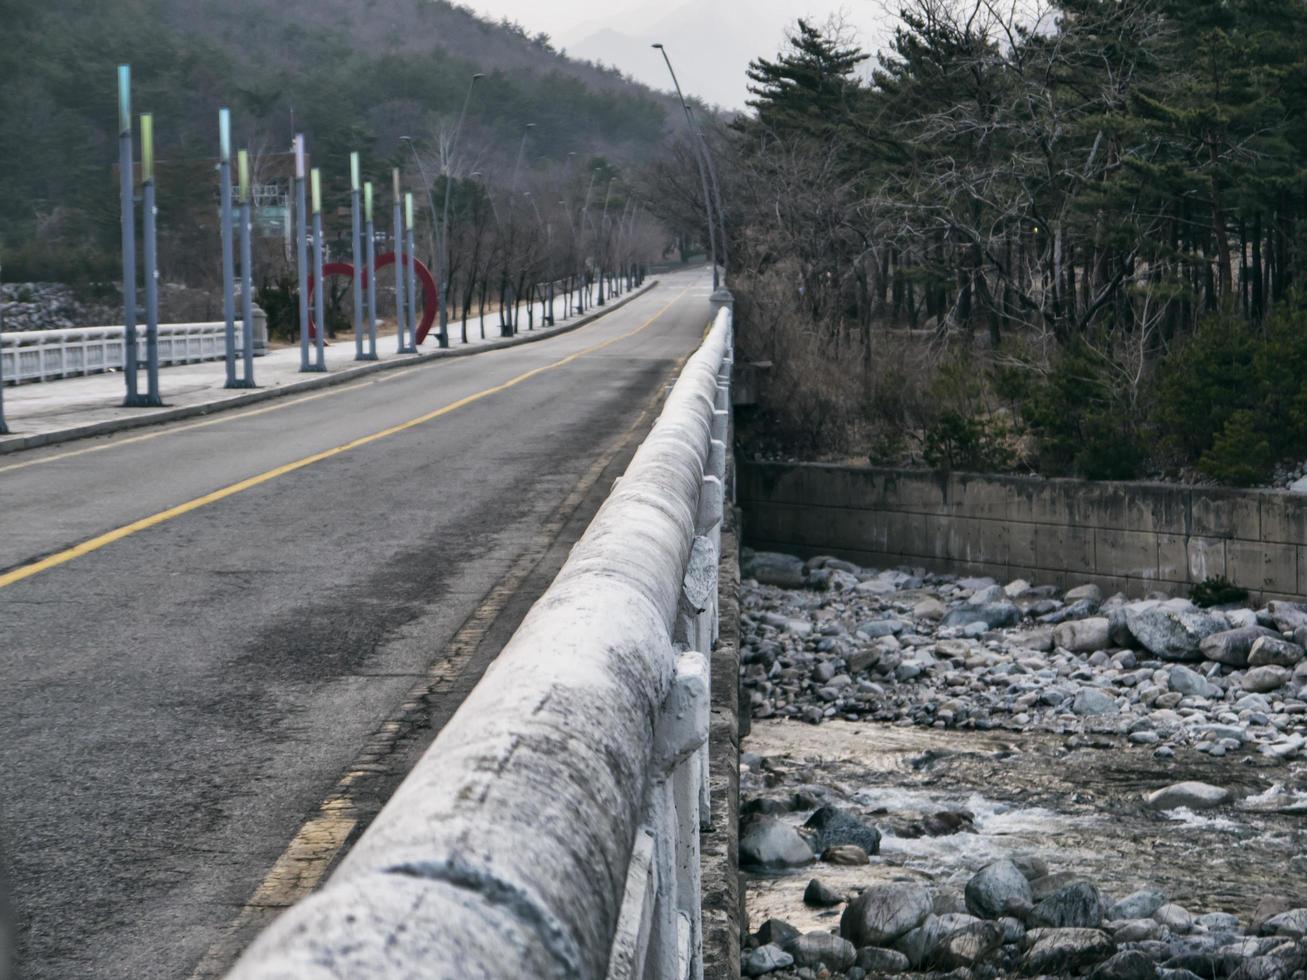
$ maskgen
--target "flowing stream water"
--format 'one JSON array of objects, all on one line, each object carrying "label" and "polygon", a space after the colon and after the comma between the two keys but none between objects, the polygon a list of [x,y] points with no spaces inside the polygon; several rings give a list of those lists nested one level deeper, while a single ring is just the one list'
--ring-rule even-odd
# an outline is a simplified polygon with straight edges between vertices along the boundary
[{"label": "flowing stream water", "polygon": [[[775,915],[803,930],[831,929],[839,912],[805,907],[802,892],[814,874],[838,891],[851,893],[880,880],[909,878],[960,892],[971,874],[993,859],[1020,854],[1042,858],[1052,871],[1084,876],[1116,899],[1143,887],[1156,888],[1193,913],[1228,911],[1246,922],[1263,896],[1283,896],[1295,906],[1307,906],[1307,768],[1238,753],[1219,759],[1183,748],[1166,760],[1116,737],[968,731],[831,720],[818,727],[794,721],[757,720],[743,744],[742,800],[807,792],[818,799],[854,809],[883,833],[880,852],[868,866],[818,865],[775,876],[751,875],[747,886],[751,929]],[[1198,780],[1234,790],[1235,803],[1203,812],[1148,810],[1144,793],[1185,780]],[[924,831],[923,822],[961,825],[961,831],[934,837]],[[799,826],[812,810],[801,808],[783,817]]]}]

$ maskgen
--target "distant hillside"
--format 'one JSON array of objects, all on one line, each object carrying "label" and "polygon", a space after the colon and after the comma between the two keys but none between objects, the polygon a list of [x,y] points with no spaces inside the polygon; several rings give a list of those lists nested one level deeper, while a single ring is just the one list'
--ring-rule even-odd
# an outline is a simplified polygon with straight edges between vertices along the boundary
[{"label": "distant hillside", "polygon": [[400,158],[404,134],[432,145],[452,127],[472,73],[481,72],[463,135],[464,155],[493,180],[513,167],[525,123],[534,123],[525,166],[547,167],[597,156],[620,162],[645,157],[674,121],[667,98],[615,72],[562,56],[545,37],[531,37],[512,25],[490,23],[442,0],[102,0],[5,0],[5,43],[0,49],[0,117],[7,131],[0,143],[0,246],[9,250],[42,235],[66,248],[112,249],[117,214],[111,170],[115,157],[115,64],[129,61],[135,74],[135,109],[155,111],[160,157],[205,159],[216,151],[216,108],[231,105],[235,140],[263,149],[282,149],[296,128],[309,134],[311,151],[334,182],[344,178],[348,150],[360,149],[376,172]]}]

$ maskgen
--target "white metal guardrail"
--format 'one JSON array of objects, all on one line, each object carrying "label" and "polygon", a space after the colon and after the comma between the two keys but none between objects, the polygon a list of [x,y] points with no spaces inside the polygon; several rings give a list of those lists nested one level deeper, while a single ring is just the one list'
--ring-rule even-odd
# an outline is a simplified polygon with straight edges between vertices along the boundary
[{"label": "white metal guardrail", "polygon": [[[118,325],[69,329],[7,332],[0,335],[0,374],[6,385],[45,381],[122,370],[124,326]],[[159,324],[158,328],[159,364],[164,366],[222,359],[225,355],[225,322]],[[261,310],[255,310],[256,355],[266,352],[266,321]],[[137,326],[138,350],[144,351],[145,326]],[[238,321],[236,333],[237,353],[241,351],[241,332]]]},{"label": "white metal guardrail", "polygon": [[322,890],[283,914],[247,951],[229,976],[233,980],[411,977],[497,980],[524,977],[564,980],[698,980],[702,977],[698,831],[706,819],[706,740],[709,716],[708,654],[717,630],[716,579],[722,517],[731,358],[731,313],[724,308],[669,395],[660,418],[557,576],[485,675]]}]

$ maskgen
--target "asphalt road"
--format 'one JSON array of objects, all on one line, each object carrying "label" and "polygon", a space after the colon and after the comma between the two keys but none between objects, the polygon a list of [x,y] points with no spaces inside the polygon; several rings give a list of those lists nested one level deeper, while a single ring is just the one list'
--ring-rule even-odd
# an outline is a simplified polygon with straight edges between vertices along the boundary
[{"label": "asphalt road", "polygon": [[[193,421],[0,458],[0,844],[17,904],[21,971],[23,978],[182,978],[220,973],[263,920],[353,840],[547,585],[649,425],[679,361],[694,349],[709,319],[708,283],[702,274],[678,274],[595,323],[541,343],[379,374],[353,385]],[[350,819],[334,821],[339,841],[312,820],[344,785]]]}]

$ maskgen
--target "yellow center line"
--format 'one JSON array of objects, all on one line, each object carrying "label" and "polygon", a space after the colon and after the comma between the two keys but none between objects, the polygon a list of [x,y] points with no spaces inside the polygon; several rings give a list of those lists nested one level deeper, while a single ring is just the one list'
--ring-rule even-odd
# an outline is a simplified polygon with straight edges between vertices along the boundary
[{"label": "yellow center line", "polygon": [[[159,429],[131,437],[115,438],[105,443],[0,466],[0,474],[126,446],[188,431],[253,417],[296,406],[319,399],[358,390],[368,386],[394,381],[430,366],[430,363],[420,363],[410,367],[388,371],[377,377],[339,385],[315,393],[281,399],[267,406],[241,412],[224,412],[216,417],[193,423],[170,425],[165,421],[158,422]],[[478,352],[483,355],[517,352],[517,347],[509,346]],[[606,325],[602,318],[581,328],[585,330]],[[680,298],[688,290],[684,290],[675,299]]]},{"label": "yellow center line", "polygon": [[546,372],[560,368],[582,357],[634,336],[645,330],[686,294],[685,288],[637,328],[582,349],[558,360],[526,371],[502,383],[473,393],[413,419],[282,465],[104,533],[74,546],[0,575],[0,589],[4,588],[98,550],[139,532],[156,526],[313,464],[422,425],[487,397],[507,390]]}]

